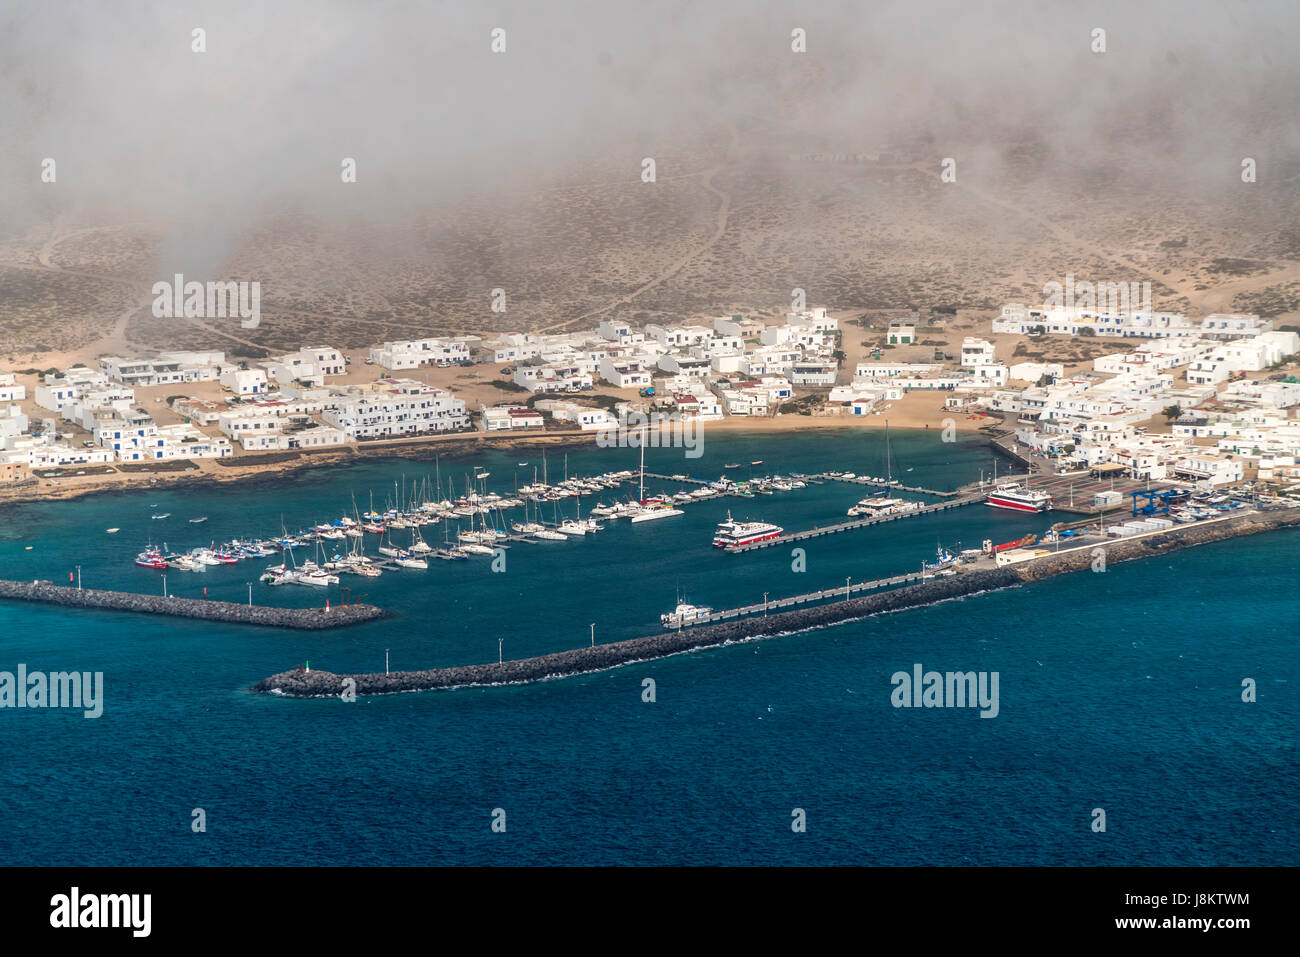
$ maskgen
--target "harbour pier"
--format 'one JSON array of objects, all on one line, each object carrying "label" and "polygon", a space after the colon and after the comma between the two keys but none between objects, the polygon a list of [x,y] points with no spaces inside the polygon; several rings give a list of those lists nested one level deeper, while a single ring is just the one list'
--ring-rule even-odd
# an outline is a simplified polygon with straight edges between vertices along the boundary
[{"label": "harbour pier", "polygon": [[762,614],[766,615],[773,611],[810,603],[835,599],[843,600],[854,594],[925,581],[946,576],[940,574],[918,571],[878,580],[850,583],[843,587],[836,587],[788,597],[770,600],[737,608],[716,611],[684,623],[673,630],[695,627],[725,620]]},{"label": "harbour pier", "polygon": [[115,591],[59,586],[44,581],[22,582],[0,579],[0,599],[40,602],[66,607],[93,608],[303,630],[321,630],[348,626],[384,617],[390,614],[383,609],[367,604],[335,604],[330,607],[286,608]]},{"label": "harbour pier", "polygon": [[1175,526],[1163,531],[1066,550],[1001,567],[977,568],[860,597],[805,607],[759,618],[753,617],[522,659],[421,671],[346,675],[317,671],[293,670],[274,675],[254,684],[252,691],[292,697],[336,697],[348,686],[345,679],[353,679],[356,694],[376,694],[523,683],[594,672],[680,653],[761,637],[770,637],[998,590],[1093,568],[1093,550],[1103,548],[1110,566],[1237,537],[1300,526],[1300,506],[1247,513],[1213,522]]}]

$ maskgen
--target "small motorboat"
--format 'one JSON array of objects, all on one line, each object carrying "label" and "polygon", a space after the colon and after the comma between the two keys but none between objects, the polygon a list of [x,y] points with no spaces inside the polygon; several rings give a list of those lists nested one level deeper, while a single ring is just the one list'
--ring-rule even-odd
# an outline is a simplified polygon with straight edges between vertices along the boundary
[{"label": "small motorboat", "polygon": [[205,522],[208,520],[207,516],[202,516],[198,517],[189,519],[189,523],[193,524],[197,524]]},{"label": "small motorboat", "polygon": [[157,513],[151,515],[151,519],[155,520],[159,520],[169,518],[171,513]]},{"label": "small motorboat", "polygon": [[115,527],[106,529],[106,534],[115,534],[120,531],[120,528]]}]

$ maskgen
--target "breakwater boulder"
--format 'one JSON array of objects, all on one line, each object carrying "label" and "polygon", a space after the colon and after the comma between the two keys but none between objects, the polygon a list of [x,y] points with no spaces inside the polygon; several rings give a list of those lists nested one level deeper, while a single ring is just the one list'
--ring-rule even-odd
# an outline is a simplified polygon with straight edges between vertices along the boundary
[{"label": "breakwater boulder", "polygon": [[70,607],[97,608],[283,628],[315,630],[342,627],[387,616],[388,612],[376,606],[357,604],[331,606],[327,612],[324,608],[283,608],[135,593],[59,586],[43,582],[30,583],[0,580],[0,599],[35,601]]},{"label": "breakwater boulder", "polygon": [[806,630],[883,613],[914,608],[1093,568],[1097,550],[1104,550],[1107,566],[1176,550],[1300,524],[1300,507],[1245,514],[1207,524],[1174,525],[1167,531],[1139,538],[1109,540],[998,568],[964,569],[957,574],[861,597],[787,611],[765,617],[752,617],[540,656],[497,663],[385,674],[337,674],[319,671],[291,671],[272,676],[252,686],[254,691],[297,697],[335,696],[347,690],[364,695],[529,682],[590,672],[748,639]]}]

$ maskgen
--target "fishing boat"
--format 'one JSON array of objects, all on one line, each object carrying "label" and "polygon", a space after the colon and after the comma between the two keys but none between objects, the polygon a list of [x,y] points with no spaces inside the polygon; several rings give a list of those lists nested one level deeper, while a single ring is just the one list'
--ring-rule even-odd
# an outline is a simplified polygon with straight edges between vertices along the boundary
[{"label": "fishing boat", "polygon": [[780,526],[763,522],[736,522],[728,510],[726,520],[718,525],[713,540],[713,546],[728,549],[775,539],[780,536],[784,529]]},{"label": "fishing boat", "polygon": [[763,464],[763,460],[756,460],[749,463],[751,467],[761,466]]},{"label": "fishing boat", "polygon": [[174,568],[178,570],[192,572],[202,572],[206,571],[206,566],[188,555],[179,555],[168,563],[169,567]]},{"label": "fishing boat", "polygon": [[151,515],[151,519],[156,520],[160,520],[164,519],[169,518],[171,513],[158,513]]},{"label": "fishing boat", "polygon": [[938,572],[949,569],[960,561],[958,557],[942,547],[938,545],[936,551],[936,557],[934,562],[928,562],[924,563],[924,569],[928,572]]},{"label": "fishing boat", "polygon": [[201,516],[187,520],[192,524],[198,524],[206,522],[208,520],[208,516]]},{"label": "fishing boat", "polygon": [[998,485],[985,496],[985,504],[994,507],[1015,510],[1038,512],[1050,510],[1053,506],[1053,498],[1051,494],[1041,491],[1030,489],[1027,484],[1003,483]]},{"label": "fishing boat", "polygon": [[697,622],[708,617],[713,611],[712,607],[698,606],[687,603],[679,602],[673,612],[660,615],[661,622],[665,628],[670,629]]},{"label": "fishing boat", "polygon": [[138,554],[135,560],[135,564],[145,567],[156,569],[166,569],[168,565],[161,552],[157,549],[151,547],[144,552]]},{"label": "fishing boat", "polygon": [[724,468],[729,470],[741,468],[742,467],[741,463],[725,463]]}]

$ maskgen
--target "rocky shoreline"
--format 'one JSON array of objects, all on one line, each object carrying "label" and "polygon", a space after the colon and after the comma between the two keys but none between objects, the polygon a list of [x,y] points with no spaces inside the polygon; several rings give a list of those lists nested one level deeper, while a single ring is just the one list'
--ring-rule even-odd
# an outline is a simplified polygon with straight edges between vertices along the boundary
[{"label": "rocky shoreline", "polygon": [[348,678],[355,682],[355,694],[378,694],[530,682],[604,670],[639,661],[766,636],[802,631],[888,612],[914,608],[1092,568],[1095,548],[1104,549],[1108,566],[1203,544],[1300,525],[1300,507],[1248,514],[1202,526],[1175,526],[1167,531],[1137,539],[1119,539],[1002,568],[964,570],[955,575],[850,600],[803,608],[762,618],[749,618],[513,661],[419,671],[344,675],[321,671],[287,671],[253,684],[252,691],[296,697],[334,696],[343,691]]},{"label": "rocky shoreline", "polygon": [[28,583],[0,579],[0,598],[48,603],[65,607],[94,608],[304,630],[319,630],[344,627],[388,616],[388,612],[378,607],[364,604],[335,605],[329,608],[283,608],[93,589],[82,589],[36,582]]}]

